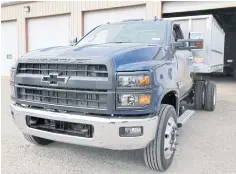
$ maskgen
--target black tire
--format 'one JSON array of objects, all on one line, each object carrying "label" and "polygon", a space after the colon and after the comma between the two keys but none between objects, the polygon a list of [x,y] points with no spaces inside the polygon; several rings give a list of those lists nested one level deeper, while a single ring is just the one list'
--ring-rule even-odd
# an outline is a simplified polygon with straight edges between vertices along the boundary
[{"label": "black tire", "polygon": [[203,108],[203,96],[204,98],[203,93],[204,95],[205,82],[203,81],[197,81],[195,82],[194,91],[194,108],[197,110],[202,110]]},{"label": "black tire", "polygon": [[216,84],[212,81],[208,81],[207,83],[206,81],[205,94],[204,101],[205,99],[204,109],[208,111],[214,111],[216,104]]},{"label": "black tire", "polygon": [[39,145],[47,145],[53,142],[54,141],[50,140],[38,137],[23,133],[24,136],[26,140],[34,144]]},{"label": "black tire", "polygon": [[[170,105],[163,104],[160,109],[159,114],[158,114],[160,118],[159,121],[156,135],[153,141],[149,143],[149,145],[148,146],[144,148],[144,156],[145,164],[150,168],[159,171],[165,171],[171,164],[175,153],[174,149],[170,157],[167,160],[165,156],[164,142],[166,137],[165,134],[167,124],[170,117],[173,117],[173,119],[176,125],[177,125],[177,115],[174,107]],[[176,137],[176,129],[175,131],[175,139]]]}]

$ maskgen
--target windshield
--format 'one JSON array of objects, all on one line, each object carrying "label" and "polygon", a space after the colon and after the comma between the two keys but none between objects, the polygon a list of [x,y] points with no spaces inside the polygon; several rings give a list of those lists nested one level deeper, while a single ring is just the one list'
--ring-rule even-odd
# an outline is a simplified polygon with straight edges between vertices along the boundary
[{"label": "windshield", "polygon": [[95,29],[82,39],[77,45],[92,44],[115,43],[144,43],[157,44],[162,45],[164,41],[165,30],[165,26],[164,22],[156,22],[152,21],[150,22],[132,22],[112,24],[108,24],[100,26]]}]

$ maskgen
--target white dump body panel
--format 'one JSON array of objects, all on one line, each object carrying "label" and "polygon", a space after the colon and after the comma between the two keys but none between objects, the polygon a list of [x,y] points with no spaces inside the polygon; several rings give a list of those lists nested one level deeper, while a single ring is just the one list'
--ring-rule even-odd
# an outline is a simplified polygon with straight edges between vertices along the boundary
[{"label": "white dump body panel", "polygon": [[223,30],[217,22],[212,15],[203,15],[199,16],[193,16],[183,17],[167,18],[173,20],[175,24],[180,24],[180,26],[183,32],[184,38],[187,39],[189,38],[189,32],[201,32],[203,36],[204,42],[203,49],[201,50],[192,50],[193,54],[193,62],[192,66],[189,66],[190,70],[190,71],[198,73],[224,72],[223,71],[224,57],[224,50],[225,34]]}]

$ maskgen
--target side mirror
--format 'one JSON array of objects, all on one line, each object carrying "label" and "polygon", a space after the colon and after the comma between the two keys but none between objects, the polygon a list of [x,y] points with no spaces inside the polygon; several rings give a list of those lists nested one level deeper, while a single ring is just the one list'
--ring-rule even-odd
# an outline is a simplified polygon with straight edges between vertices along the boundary
[{"label": "side mirror", "polygon": [[178,49],[179,50],[184,50],[199,49],[203,49],[203,44],[204,40],[202,39],[178,39],[177,42],[175,42],[173,43],[174,47]]},{"label": "side mirror", "polygon": [[77,37],[73,38],[70,42],[71,47],[72,46],[76,44],[80,39]]}]

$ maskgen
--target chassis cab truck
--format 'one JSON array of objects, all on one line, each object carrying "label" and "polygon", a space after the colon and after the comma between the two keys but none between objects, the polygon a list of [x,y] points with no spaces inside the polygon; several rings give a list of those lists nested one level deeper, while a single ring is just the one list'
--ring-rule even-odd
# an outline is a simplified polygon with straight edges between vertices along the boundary
[{"label": "chassis cab truck", "polygon": [[132,20],[98,26],[72,46],[47,48],[32,51],[19,58],[16,65],[11,69],[11,83],[12,95],[11,113],[14,122],[27,140],[38,145],[46,145],[55,141],[94,147],[121,150],[143,149],[145,163],[150,169],[165,171],[170,165],[174,157],[177,141],[177,129],[195,112],[191,110],[185,110],[182,103],[192,103],[195,109],[202,109],[213,111],[216,104],[216,87],[214,82],[194,79],[193,73],[187,70],[192,60],[192,50],[204,48],[203,39],[184,39],[181,26],[170,20]]}]

